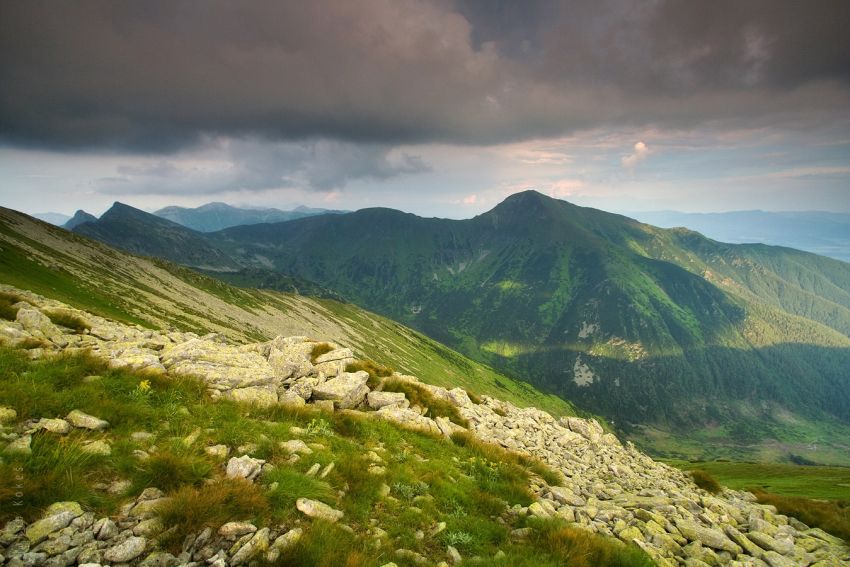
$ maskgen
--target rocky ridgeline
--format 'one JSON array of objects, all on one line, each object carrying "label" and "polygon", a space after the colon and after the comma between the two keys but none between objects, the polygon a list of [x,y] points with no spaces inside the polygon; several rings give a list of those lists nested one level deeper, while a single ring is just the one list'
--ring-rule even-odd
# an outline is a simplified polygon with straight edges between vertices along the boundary
[{"label": "rocky ridgeline", "polygon": [[[777,513],[774,507],[757,504],[751,493],[727,490],[716,496],[697,488],[685,473],[652,460],[629,443],[623,445],[595,421],[571,417],[557,419],[536,408],[522,408],[485,396],[480,404],[473,403],[465,391],[420,384],[415,377],[395,374],[394,378],[418,383],[435,397],[454,403],[476,437],[536,457],[564,475],[560,486],[550,486],[536,476],[532,488],[538,500],[527,508],[515,507],[508,514],[559,517],[591,531],[632,542],[644,549],[659,565],[715,565],[824,566],[849,564],[850,550],[837,538]],[[260,405],[316,405],[328,411],[358,410],[415,429],[447,436],[466,429],[444,418],[431,419],[426,408],[412,407],[403,394],[368,387],[368,373],[344,371],[356,359],[351,350],[330,344],[330,352],[311,360],[316,341],[303,337],[279,337],[268,342],[237,346],[216,335],[155,331],[119,324],[16,289],[28,300],[18,305],[17,321],[0,323],[0,342],[13,345],[42,341],[41,347],[27,350],[34,359],[59,352],[90,352],[106,360],[110,366],[198,377],[206,384],[212,397]],[[56,503],[39,520],[29,525],[18,519],[8,523],[0,534],[0,564],[20,566],[35,565],[242,565],[261,556],[272,560],[301,536],[300,527],[283,533],[242,523],[227,523],[216,532],[207,530],[189,539],[178,557],[156,550],[155,535],[162,531],[154,512],[165,496],[155,489],[148,489],[113,518],[96,518],[73,503]],[[14,432],[6,434],[7,451],[28,451],[32,433],[40,429],[62,435],[74,427],[98,431],[109,428],[105,421],[75,410],[63,419],[47,417],[18,425]],[[227,461],[226,475],[253,480],[263,473],[264,462],[244,454]],[[337,521],[343,513],[319,502],[299,498],[296,506],[305,516]],[[58,326],[45,314],[58,312],[85,318],[91,329],[81,334]],[[90,444],[90,451],[108,455],[110,443],[100,440]],[[0,407],[0,421],[15,422],[14,410]],[[529,528],[514,529],[513,538],[527,538]],[[228,454],[227,446],[207,447],[208,452]],[[291,440],[291,452],[297,455],[303,442]]]}]

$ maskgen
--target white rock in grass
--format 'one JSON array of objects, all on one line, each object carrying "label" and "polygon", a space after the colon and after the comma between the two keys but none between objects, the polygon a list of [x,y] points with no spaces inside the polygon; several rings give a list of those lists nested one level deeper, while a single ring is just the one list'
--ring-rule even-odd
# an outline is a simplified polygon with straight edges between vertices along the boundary
[{"label": "white rock in grass", "polygon": [[105,430],[110,424],[106,421],[85,413],[76,409],[70,412],[66,417],[65,420],[75,427],[99,431]]},{"label": "white rock in grass", "polygon": [[131,537],[123,542],[107,550],[104,554],[104,559],[113,563],[126,563],[140,556],[144,551],[147,545],[147,539],[143,537]]},{"label": "white rock in grass", "polygon": [[299,498],[296,502],[296,508],[309,517],[321,519],[334,523],[343,517],[344,513],[329,506],[319,501],[312,500],[305,498]]},{"label": "white rock in grass", "polygon": [[71,431],[71,425],[63,419],[59,419],[41,418],[34,428],[37,430],[44,430],[53,433],[64,435]]},{"label": "white rock in grass", "polygon": [[262,467],[266,461],[253,458],[247,455],[241,457],[234,457],[229,460],[226,469],[226,475],[230,478],[243,478],[252,481],[258,477],[262,471]]}]

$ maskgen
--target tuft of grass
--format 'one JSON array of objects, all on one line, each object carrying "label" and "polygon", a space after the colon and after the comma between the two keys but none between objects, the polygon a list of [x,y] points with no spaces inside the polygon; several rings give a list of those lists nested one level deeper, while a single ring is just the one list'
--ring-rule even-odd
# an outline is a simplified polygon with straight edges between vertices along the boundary
[{"label": "tuft of grass", "polygon": [[467,394],[470,400],[473,404],[480,405],[483,403],[483,399],[477,394],[468,390],[467,389]]},{"label": "tuft of grass", "polygon": [[173,451],[161,449],[145,460],[137,463],[127,472],[131,475],[134,485],[133,489],[136,493],[148,487],[155,487],[165,491],[174,490],[185,485],[198,485],[209,476],[213,468],[210,462],[205,458],[191,454],[182,454]]},{"label": "tuft of grass", "polygon": [[269,503],[257,485],[244,479],[223,479],[201,487],[183,486],[169,494],[170,500],[161,505],[157,511],[165,527],[172,528],[161,542],[167,548],[177,551],[187,535],[198,532],[207,527],[215,529],[229,521],[245,521],[264,518],[269,514]]},{"label": "tuft of grass", "polygon": [[440,399],[434,396],[425,388],[422,385],[394,378],[390,378],[383,383],[383,391],[390,392],[399,392],[404,393],[411,405],[418,405],[422,407],[428,408],[431,418],[442,417],[447,418],[454,423],[464,427],[468,427],[468,421],[462,417],[456,406],[449,401]]},{"label": "tuft of grass", "polygon": [[43,312],[54,324],[71,329],[79,333],[90,330],[92,326],[86,320],[79,316],[63,310],[45,310]]},{"label": "tuft of grass", "polygon": [[380,383],[380,379],[392,376],[394,370],[390,367],[381,365],[371,360],[359,360],[348,364],[345,368],[346,372],[366,371],[369,375],[369,379],[367,385],[372,389],[376,388]]},{"label": "tuft of grass", "polygon": [[108,499],[90,489],[90,483],[104,478],[104,457],[90,454],[82,451],[82,443],[78,436],[72,435],[60,438],[52,435],[40,433],[33,436],[31,445],[32,455],[13,455],[0,465],[0,523],[19,515],[29,520],[37,518],[44,507],[57,501],[75,501],[101,512]]},{"label": "tuft of grass", "polygon": [[14,304],[25,300],[24,298],[16,294],[8,292],[0,292],[0,318],[12,321],[16,319],[18,308],[13,307]]},{"label": "tuft of grass", "polygon": [[760,503],[774,505],[780,514],[794,517],[811,527],[818,527],[834,535],[843,539],[850,545],[850,501],[824,501],[801,497],[779,495],[755,489],[754,493]]},{"label": "tuft of grass", "polygon": [[387,561],[378,561],[373,552],[368,549],[367,538],[360,538],[337,525],[318,520],[312,522],[310,527],[295,545],[286,550],[274,565],[290,567],[363,567],[367,565],[381,565]]},{"label": "tuft of grass", "polygon": [[592,567],[603,565],[610,567],[651,567],[656,563],[636,545],[626,545],[612,538],[606,538],[585,530],[570,527],[561,519],[545,520],[533,518],[528,521],[533,529],[529,542],[533,548],[541,550],[553,556],[559,560],[558,564],[573,567]]},{"label": "tuft of grass", "polygon": [[710,474],[706,471],[701,469],[696,469],[689,472],[694,482],[698,487],[703,489],[712,494],[717,494],[722,491],[722,487],[718,481]]},{"label": "tuft of grass", "polygon": [[297,499],[303,497],[324,502],[331,505],[335,503],[336,493],[329,483],[314,477],[309,477],[292,468],[285,466],[280,466],[265,472],[262,477],[262,482],[268,486],[275,488],[267,493],[267,497],[275,513],[285,515],[293,510]]},{"label": "tuft of grass", "polygon": [[330,344],[325,342],[321,342],[316,344],[312,349],[310,355],[311,362],[315,365],[317,358],[334,350]]}]

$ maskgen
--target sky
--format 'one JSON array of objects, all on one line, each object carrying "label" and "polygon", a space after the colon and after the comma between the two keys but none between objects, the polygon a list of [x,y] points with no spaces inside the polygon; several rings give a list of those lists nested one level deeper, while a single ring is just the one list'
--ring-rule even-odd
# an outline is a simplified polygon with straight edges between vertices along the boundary
[{"label": "sky", "polygon": [[850,211],[850,3],[845,0],[713,0],[709,2],[650,0],[525,1],[471,0],[317,0],[309,2],[189,0],[149,0],[145,2],[5,0],[0,8],[0,205],[30,213],[88,211],[99,215],[117,200],[149,211],[168,205],[195,206],[215,200],[237,205],[289,208],[299,204],[340,209],[387,206],[427,216],[465,218],[486,211],[514,192],[532,189],[579,204],[615,211],[673,210],[707,212],[749,209]]}]

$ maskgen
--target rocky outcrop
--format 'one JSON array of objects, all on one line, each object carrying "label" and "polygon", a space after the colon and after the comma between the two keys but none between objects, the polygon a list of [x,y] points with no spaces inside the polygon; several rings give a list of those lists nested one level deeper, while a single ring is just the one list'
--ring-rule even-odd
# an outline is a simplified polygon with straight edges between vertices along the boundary
[{"label": "rocky outcrop", "polygon": [[[414,377],[394,374],[396,380],[415,382],[436,398],[453,404],[468,425],[468,430],[442,417],[428,418],[426,408],[410,407],[403,393],[382,392],[380,385],[370,388],[366,372],[345,372],[355,355],[348,349],[332,344],[330,352],[310,360],[316,342],[306,337],[279,337],[268,342],[235,346],[214,335],[159,331],[121,325],[24,292],[29,299],[19,308],[17,320],[0,325],[0,343],[13,345],[38,339],[44,345],[27,351],[33,359],[61,352],[90,352],[113,365],[199,378],[214,398],[264,406],[279,404],[313,404],[329,411],[353,409],[419,431],[448,437],[465,429],[482,440],[540,459],[562,475],[557,487],[535,478],[532,488],[538,499],[528,508],[514,507],[509,514],[563,518],[587,530],[641,546],[660,565],[837,565],[850,563],[850,550],[834,537],[776,513],[775,508],[758,504],[750,493],[728,490],[714,496],[696,487],[686,474],[649,458],[629,443],[623,445],[595,421],[574,417],[556,418],[536,408],[521,408],[483,395],[481,404],[473,403],[465,391],[422,384]],[[205,564],[223,566],[273,560],[302,536],[299,527],[281,533],[247,524],[228,523],[217,531],[206,530],[187,541],[179,558],[155,550],[156,508],[166,500],[160,491],[148,489],[115,517],[97,520],[74,503],[57,503],[47,509],[42,518],[28,525],[18,519],[8,523],[0,535],[0,555],[13,565],[109,563],[139,565]],[[0,424],[4,424],[5,452],[29,452],[32,435],[67,435],[73,428],[102,436],[109,423],[76,409],[62,419],[51,415],[15,425],[17,411],[0,406]],[[226,476],[254,481],[268,465],[241,449],[225,464],[228,446],[207,447],[208,452],[220,459]],[[52,323],[41,309],[64,308],[92,323],[90,332],[67,333]],[[295,506],[307,517],[339,522],[343,513],[320,502],[300,497]],[[312,451],[303,441],[291,440],[280,445],[295,459]],[[107,439],[88,439],[83,449],[104,456],[111,450]],[[373,462],[369,471],[380,475],[381,462]],[[317,464],[311,475],[322,475]],[[523,527],[514,536],[523,537]]]}]

